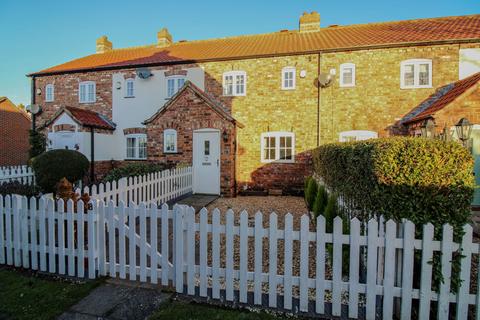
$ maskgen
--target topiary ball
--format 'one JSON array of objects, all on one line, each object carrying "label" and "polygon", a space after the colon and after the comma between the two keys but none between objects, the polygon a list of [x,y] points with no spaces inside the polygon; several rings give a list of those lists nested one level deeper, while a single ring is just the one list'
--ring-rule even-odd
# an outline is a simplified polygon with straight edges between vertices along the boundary
[{"label": "topiary ball", "polygon": [[58,149],[43,153],[32,159],[32,165],[34,172],[37,185],[45,192],[54,192],[56,184],[64,177],[68,180],[74,182],[82,179],[87,174],[89,167],[89,161],[83,154],[74,150]]}]

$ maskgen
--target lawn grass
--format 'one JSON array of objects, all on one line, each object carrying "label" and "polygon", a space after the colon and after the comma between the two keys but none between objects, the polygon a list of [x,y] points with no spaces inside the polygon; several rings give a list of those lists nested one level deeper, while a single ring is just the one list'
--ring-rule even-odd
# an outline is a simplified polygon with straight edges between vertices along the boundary
[{"label": "lawn grass", "polygon": [[61,314],[84,297],[93,289],[99,285],[103,280],[99,280],[77,283],[63,279],[50,277],[31,272],[10,269],[4,268],[0,268],[0,319],[53,319]]},{"label": "lawn grass", "polygon": [[224,309],[219,307],[209,306],[201,304],[177,301],[170,301],[164,304],[163,304],[161,308],[148,319],[153,320],[167,319],[186,320],[240,320],[269,320],[284,319],[284,318],[268,314],[264,312],[252,312],[245,310]]}]

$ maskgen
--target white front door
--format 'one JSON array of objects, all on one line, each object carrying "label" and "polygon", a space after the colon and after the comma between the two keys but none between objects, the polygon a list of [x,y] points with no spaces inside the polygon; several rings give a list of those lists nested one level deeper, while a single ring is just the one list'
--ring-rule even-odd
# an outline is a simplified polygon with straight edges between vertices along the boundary
[{"label": "white front door", "polygon": [[193,193],[202,194],[220,194],[220,131],[213,129],[203,129],[193,132]]}]

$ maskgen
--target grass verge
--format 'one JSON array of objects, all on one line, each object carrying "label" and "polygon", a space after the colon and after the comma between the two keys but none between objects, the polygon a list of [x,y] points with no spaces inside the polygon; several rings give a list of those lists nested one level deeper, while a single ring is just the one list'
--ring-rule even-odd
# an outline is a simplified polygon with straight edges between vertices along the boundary
[{"label": "grass verge", "polygon": [[7,268],[0,268],[0,319],[53,319],[61,314],[88,294],[93,289],[99,285],[103,280],[99,280],[83,282],[66,280],[61,278],[47,276],[32,272]]},{"label": "grass verge", "polygon": [[148,319],[151,320],[169,319],[184,320],[239,320],[269,320],[284,319],[284,318],[265,313],[266,312],[256,312],[244,310],[233,309],[229,309],[190,302],[173,300],[161,305],[163,306]]}]

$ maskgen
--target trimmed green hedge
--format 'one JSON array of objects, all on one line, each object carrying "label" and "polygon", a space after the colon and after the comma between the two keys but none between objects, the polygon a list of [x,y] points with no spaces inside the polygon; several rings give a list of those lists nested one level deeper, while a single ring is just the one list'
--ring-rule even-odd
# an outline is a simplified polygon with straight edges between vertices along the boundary
[{"label": "trimmed green hedge", "polygon": [[313,153],[315,171],[332,191],[342,195],[355,204],[355,208],[367,215],[381,215],[399,221],[403,218],[409,219],[418,226],[429,222],[435,226],[437,233],[441,231],[441,224],[448,223],[453,225],[456,235],[462,235],[462,226],[470,221],[470,205],[472,201],[474,188],[473,159],[468,150],[457,143],[430,139],[397,137],[345,143],[337,143],[324,145],[316,149]]},{"label": "trimmed green hedge", "polygon": [[164,163],[146,163],[142,162],[140,163],[131,163],[121,167],[116,168],[108,172],[108,174],[104,177],[103,182],[111,182],[119,179],[125,177],[142,176],[147,174],[156,172],[161,171],[172,168],[172,166]]}]

